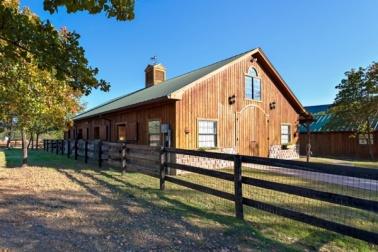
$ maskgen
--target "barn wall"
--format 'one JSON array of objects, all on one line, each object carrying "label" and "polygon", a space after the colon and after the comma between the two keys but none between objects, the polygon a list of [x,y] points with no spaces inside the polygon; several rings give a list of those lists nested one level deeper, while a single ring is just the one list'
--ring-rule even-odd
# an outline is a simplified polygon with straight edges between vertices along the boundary
[{"label": "barn wall", "polygon": [[[358,138],[350,137],[352,133],[342,133],[338,132],[336,133],[311,133],[311,139],[310,137],[312,155],[319,157],[333,157],[354,158],[358,158],[365,159],[369,157],[368,146],[358,144]],[[300,134],[300,155],[306,155],[307,134]],[[374,132],[374,155],[378,158],[378,132]]]},{"label": "barn wall", "polygon": [[[268,130],[263,130],[264,120],[263,116],[256,125],[260,144],[259,156],[267,156],[269,151],[269,147],[280,146],[280,127],[281,123],[289,123],[292,127],[292,143],[297,145],[298,135],[297,129],[298,121],[298,114],[275,84],[270,75],[265,70],[264,66],[258,62],[251,62],[251,57],[245,57],[236,62],[231,64],[221,71],[204,80],[200,80],[197,85],[194,85],[182,94],[182,99],[176,103],[177,112],[176,123],[176,136],[177,146],[181,148],[194,149],[198,148],[197,139],[197,123],[198,119],[213,119],[218,121],[218,147],[227,150],[235,150],[239,145],[236,140],[240,135],[235,118],[242,109],[249,105],[255,105],[257,110],[261,111],[267,115],[268,123]],[[257,70],[259,75],[262,79],[262,101],[245,100],[244,79],[247,72],[250,66],[254,66]],[[233,95],[236,95],[236,103],[230,106],[227,99]],[[272,110],[268,107],[270,102],[276,102],[276,108]],[[250,154],[245,150],[239,150],[243,154]]]},{"label": "barn wall", "polygon": [[[110,141],[117,141],[117,124],[127,124],[127,135],[136,134],[136,144],[148,144],[148,121],[153,120],[159,120],[163,123],[170,123],[173,135],[175,131],[175,107],[174,102],[167,102],[163,103],[158,103],[142,106],[132,109],[127,109],[116,112],[105,114],[100,117],[94,117],[74,122],[78,129],[83,129],[83,139],[94,139],[94,127],[100,127],[100,137],[102,140],[106,140],[106,126],[111,127],[111,137]],[[89,136],[86,135],[86,129],[89,128]],[[173,143],[174,145],[174,138]]]}]

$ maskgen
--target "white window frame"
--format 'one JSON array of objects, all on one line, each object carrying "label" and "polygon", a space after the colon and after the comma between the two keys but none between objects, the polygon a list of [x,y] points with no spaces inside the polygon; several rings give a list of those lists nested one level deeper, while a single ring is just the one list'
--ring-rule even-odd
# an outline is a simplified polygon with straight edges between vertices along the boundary
[{"label": "white window frame", "polygon": [[[255,67],[251,66],[252,67],[248,68],[248,72],[245,74],[244,83],[244,95],[245,99],[250,100],[261,102],[262,100],[262,81],[261,77],[259,77],[257,69]],[[256,99],[254,93],[254,86],[255,80],[259,80],[260,84],[260,95],[259,99]],[[248,77],[251,81],[251,97],[249,97],[248,98],[246,90],[247,82]],[[251,70],[252,70],[257,74],[250,74]]]},{"label": "white window frame", "polygon": [[[368,134],[358,134],[358,144],[361,145],[368,145],[368,137],[367,139]],[[370,133],[370,144],[373,145],[374,143],[374,135]]]},{"label": "white window frame", "polygon": [[[280,126],[280,139],[281,145],[289,145],[291,143],[292,137],[292,127],[290,123],[282,123]],[[288,128],[288,134],[287,132],[288,139],[287,143],[283,143],[282,138],[283,135],[282,130],[282,126],[287,126]]]},{"label": "white window frame", "polygon": [[[148,142],[150,146],[161,146],[161,142],[162,138],[161,137],[161,120],[159,119],[150,119],[147,124],[148,138]],[[159,132],[157,133],[155,132],[151,133],[150,130],[150,123],[153,122],[158,122],[159,124]],[[159,140],[151,140],[151,136],[158,136],[159,138]]]},{"label": "white window frame", "polygon": [[[203,118],[199,118],[198,120],[197,118],[197,147],[200,148],[217,148],[218,146],[218,120],[214,119]],[[202,122],[209,122],[214,123],[215,127],[214,129],[214,133],[200,133],[200,123]],[[200,136],[203,136],[201,135],[213,136],[214,138],[214,146],[201,146],[200,142]]]}]

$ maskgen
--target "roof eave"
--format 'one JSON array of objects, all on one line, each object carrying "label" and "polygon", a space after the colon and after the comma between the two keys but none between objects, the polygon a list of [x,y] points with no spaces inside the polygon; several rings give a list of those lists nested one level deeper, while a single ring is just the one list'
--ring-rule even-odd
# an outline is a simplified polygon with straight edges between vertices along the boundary
[{"label": "roof eave", "polygon": [[177,100],[176,98],[169,96],[165,96],[150,100],[148,100],[143,102],[137,103],[130,105],[121,107],[116,109],[105,111],[105,112],[77,118],[75,118],[71,119],[75,122],[91,118],[99,117],[103,117],[105,115],[123,110],[128,109],[130,109],[141,106],[146,105],[152,104],[158,102],[173,100]]}]

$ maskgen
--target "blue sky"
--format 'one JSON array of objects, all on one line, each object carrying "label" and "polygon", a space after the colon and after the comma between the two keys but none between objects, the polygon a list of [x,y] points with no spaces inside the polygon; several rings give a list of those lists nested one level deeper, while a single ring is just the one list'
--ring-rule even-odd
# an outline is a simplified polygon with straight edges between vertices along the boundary
[{"label": "blue sky", "polygon": [[304,105],[331,103],[336,93],[335,87],[343,77],[344,72],[354,67],[365,66],[378,59],[378,23],[377,18],[378,0],[331,0],[304,1],[296,0],[278,1],[234,0],[193,0],[189,1],[167,0],[136,0],[136,19],[130,22],[120,22],[113,19],[108,19],[103,15],[89,15],[85,13],[67,14],[65,9],[60,9],[58,14],[51,15],[43,10],[42,0],[21,0],[23,5],[28,6],[44,20],[48,19],[58,28],[64,26],[79,33],[81,37],[80,41],[92,66],[100,68],[100,77],[110,82],[112,87],[109,93],[94,91],[90,96],[83,98],[89,108],[121,95],[144,87],[144,70],[151,56],[157,55],[160,62],[166,66],[168,78],[181,74],[256,47],[261,47],[297,96]]}]

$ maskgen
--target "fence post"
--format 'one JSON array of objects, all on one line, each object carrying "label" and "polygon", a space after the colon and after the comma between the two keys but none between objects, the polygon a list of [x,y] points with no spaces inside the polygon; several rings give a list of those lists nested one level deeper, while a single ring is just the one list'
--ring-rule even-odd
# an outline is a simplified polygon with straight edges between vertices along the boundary
[{"label": "fence post", "polygon": [[74,148],[75,146],[75,151],[74,156],[75,160],[77,160],[78,154],[78,141],[79,140],[75,139],[75,144]]},{"label": "fence post", "polygon": [[241,167],[242,163],[242,159],[240,155],[234,155],[234,179],[235,199],[235,209],[236,217],[240,219],[244,219],[243,209],[243,205],[242,186],[242,171]]},{"label": "fence post", "polygon": [[68,141],[67,146],[67,158],[70,158],[71,150],[71,143],[70,139],[66,140]]},{"label": "fence post", "polygon": [[101,169],[102,165],[102,143],[101,139],[98,143],[98,165]]},{"label": "fence post", "polygon": [[54,150],[54,140],[50,140],[50,152],[52,153]]},{"label": "fence post", "polygon": [[49,151],[50,145],[49,147],[50,143],[50,140],[46,140],[46,143],[47,147],[46,151],[49,152]]},{"label": "fence post", "polygon": [[46,148],[46,143],[44,138],[43,143],[43,149],[45,152]]},{"label": "fence post", "polygon": [[166,169],[167,155],[167,151],[165,147],[163,147],[160,152],[160,190],[165,190],[165,183]]},{"label": "fence post", "polygon": [[84,162],[87,163],[88,161],[88,142],[89,141],[85,140],[85,146],[84,153],[85,157],[84,158]]},{"label": "fence post", "polygon": [[122,144],[121,153],[121,164],[122,172],[126,172],[126,160],[127,162],[126,157],[126,144],[124,143]]}]

